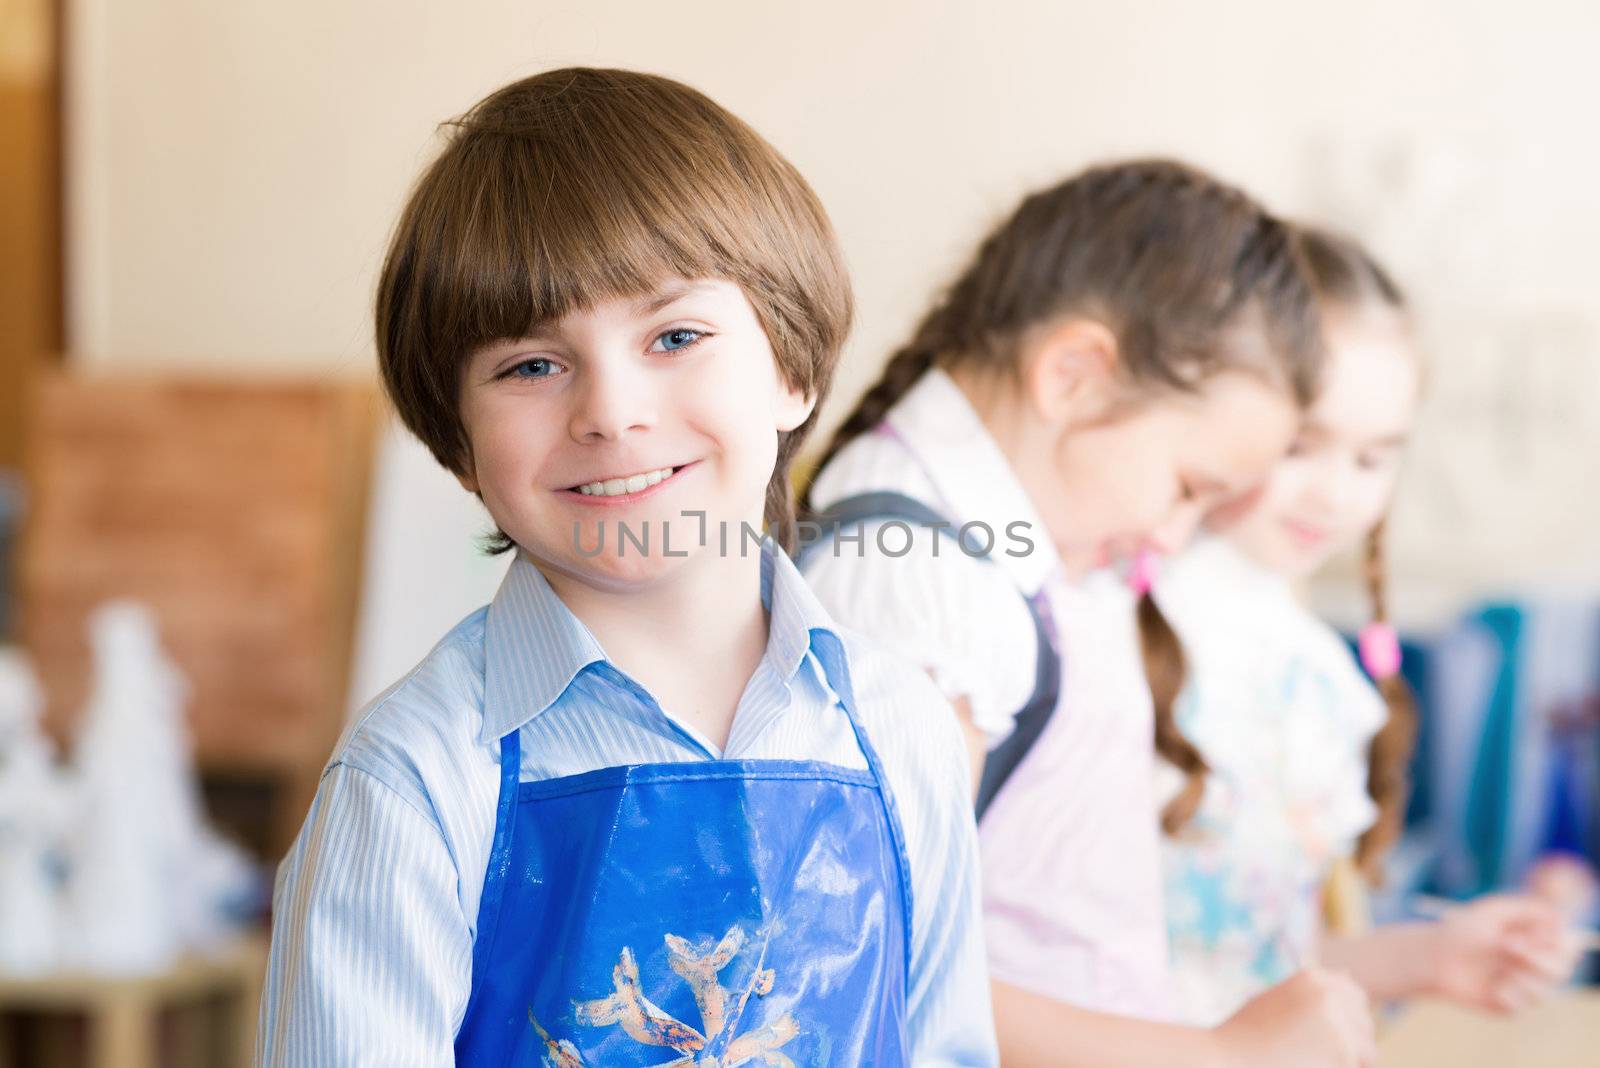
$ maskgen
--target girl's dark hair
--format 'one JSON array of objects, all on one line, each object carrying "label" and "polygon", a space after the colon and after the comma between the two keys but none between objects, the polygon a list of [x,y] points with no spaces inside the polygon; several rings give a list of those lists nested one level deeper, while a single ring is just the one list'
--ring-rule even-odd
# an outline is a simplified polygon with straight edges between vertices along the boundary
[{"label": "girl's dark hair", "polygon": [[[1139,160],[1097,166],[1030,196],[979,245],[976,255],[935,304],[839,427],[816,467],[820,471],[849,441],[873,428],[915,383],[933,367],[979,366],[1000,373],[1012,372],[1023,333],[1056,318],[1075,314],[1099,320],[1112,330],[1118,342],[1121,373],[1136,392],[1193,391],[1219,371],[1250,371],[1281,387],[1304,407],[1315,397],[1322,362],[1315,297],[1289,228],[1246,194],[1193,167],[1169,160]],[[1138,606],[1151,680],[1182,677],[1181,647],[1149,596]],[[1197,800],[1206,768],[1200,752],[1181,735],[1172,718],[1172,700],[1158,701],[1155,742],[1159,754],[1189,775],[1187,794]]]},{"label": "girl's dark hair", "polygon": [[1185,164],[1167,160],[1141,160],[1097,166],[1029,197],[979,245],[976,255],[921,320],[908,342],[893,352],[880,377],[840,425],[817,464],[818,471],[850,441],[875,426],[910,387],[932,368],[978,365],[1004,373],[1013,370],[1019,340],[1028,329],[1072,313],[1102,320],[1117,336],[1122,372],[1136,388],[1192,390],[1217,371],[1241,369],[1266,375],[1307,405],[1316,393],[1321,356],[1315,302],[1286,227],[1241,191]]},{"label": "girl's dark hair", "polygon": [[[401,418],[446,469],[462,474],[470,464],[469,444],[458,407],[463,363],[483,345],[526,335],[538,325],[607,298],[639,295],[671,277],[727,279],[739,285],[760,319],[784,380],[822,404],[853,314],[851,291],[837,240],[821,204],[800,173],[750,127],[698,91],[670,79],[631,71],[571,68],[542,73],[502,87],[451,123],[448,144],[419,179],[401,215],[380,275],[376,303],[376,341],[383,382]],[[787,548],[793,547],[794,513],[788,470],[814,422],[781,435],[764,507],[768,529]],[[512,548],[501,532],[490,543],[491,552]]]}]

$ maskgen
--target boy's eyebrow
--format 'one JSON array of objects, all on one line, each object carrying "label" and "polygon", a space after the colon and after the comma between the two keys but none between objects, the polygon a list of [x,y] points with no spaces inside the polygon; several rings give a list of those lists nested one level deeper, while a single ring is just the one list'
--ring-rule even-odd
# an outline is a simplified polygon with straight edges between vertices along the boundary
[{"label": "boy's eyebrow", "polygon": [[635,304],[635,312],[639,315],[649,315],[658,312],[667,306],[685,297],[709,288],[709,284],[705,282],[690,282],[685,281],[670,283],[655,293],[645,297]]}]

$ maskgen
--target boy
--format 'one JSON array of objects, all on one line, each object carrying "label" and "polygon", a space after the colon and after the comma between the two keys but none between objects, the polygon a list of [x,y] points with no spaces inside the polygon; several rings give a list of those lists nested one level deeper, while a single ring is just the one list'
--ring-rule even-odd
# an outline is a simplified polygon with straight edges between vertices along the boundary
[{"label": "boy", "polygon": [[492,514],[498,549],[517,554],[494,602],[461,622],[415,670],[361,712],[335,750],[301,834],[280,871],[257,1062],[268,1065],[994,1064],[995,1054],[977,913],[976,851],[960,737],[932,681],[833,625],[779,546],[747,537],[763,525],[785,540],[794,526],[787,470],[827,389],[850,318],[849,286],[827,217],[803,179],[754,132],[699,93],[665,78],[576,68],[539,75],[493,93],[458,122],[451,143],[420,180],[402,217],[379,282],[377,332],[381,372],[402,419]]}]

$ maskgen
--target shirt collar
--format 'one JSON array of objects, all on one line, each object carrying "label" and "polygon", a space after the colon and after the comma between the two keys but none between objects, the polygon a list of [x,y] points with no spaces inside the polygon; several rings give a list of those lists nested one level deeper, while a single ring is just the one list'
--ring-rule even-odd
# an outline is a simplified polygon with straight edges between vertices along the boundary
[{"label": "shirt collar", "polygon": [[[1026,595],[1036,593],[1059,567],[1059,558],[1045,526],[1005,456],[958,385],[943,369],[935,368],[923,375],[889,412],[885,421],[917,458],[929,480],[954,513],[948,517],[957,523],[983,522],[992,530],[996,545],[991,557]],[[1031,552],[1020,556],[1008,555],[1004,549],[1012,544],[1007,532],[1011,523],[1026,522],[1025,535],[1034,543]]]},{"label": "shirt collar", "polygon": [[[485,699],[480,741],[487,744],[526,724],[556,703],[586,668],[609,661],[597,639],[553,591],[537,567],[518,554],[488,609],[485,638]],[[760,557],[761,597],[769,612],[769,637],[764,658],[782,681],[790,684],[814,644],[826,654],[818,658],[831,685],[840,693],[849,692],[848,670],[837,628],[787,555],[770,539],[763,540]]]},{"label": "shirt collar", "polygon": [[770,618],[768,656],[784,681],[790,683],[809,653],[820,667],[827,681],[838,694],[851,693],[849,670],[842,633],[838,625],[823,606],[789,556],[768,539],[763,550],[763,599],[768,604]]},{"label": "shirt collar", "polygon": [[496,740],[535,717],[553,704],[589,665],[606,661],[605,653],[591,631],[561,601],[538,568],[518,553],[489,607],[486,621],[484,722],[479,736],[482,743]]}]

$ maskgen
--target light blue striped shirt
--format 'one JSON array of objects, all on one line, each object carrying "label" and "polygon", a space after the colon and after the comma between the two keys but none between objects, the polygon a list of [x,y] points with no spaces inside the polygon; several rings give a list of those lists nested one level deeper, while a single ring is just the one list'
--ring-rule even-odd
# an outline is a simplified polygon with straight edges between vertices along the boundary
[{"label": "light blue striped shirt", "polygon": [[904,826],[913,886],[912,971],[907,1001],[909,1039],[915,1065],[996,1065],[979,909],[977,849],[967,760],[956,719],[929,676],[832,622],[789,560],[769,542],[761,555],[762,595],[770,614],[768,647],[736,710],[726,748],[720,752],[697,731],[663,711],[648,693],[608,662],[593,634],[559,601],[535,566],[517,559],[492,603],[459,623],[414,670],[361,711],[336,746],[303,827],[276,877],[270,962],[261,1010],[257,1065],[332,1068],[450,1065],[469,992],[478,907],[494,829],[500,737],[520,728],[523,781],[560,777],[616,765],[725,759],[805,759],[865,769],[865,761],[834,692],[852,683],[859,717],[878,752]]}]

